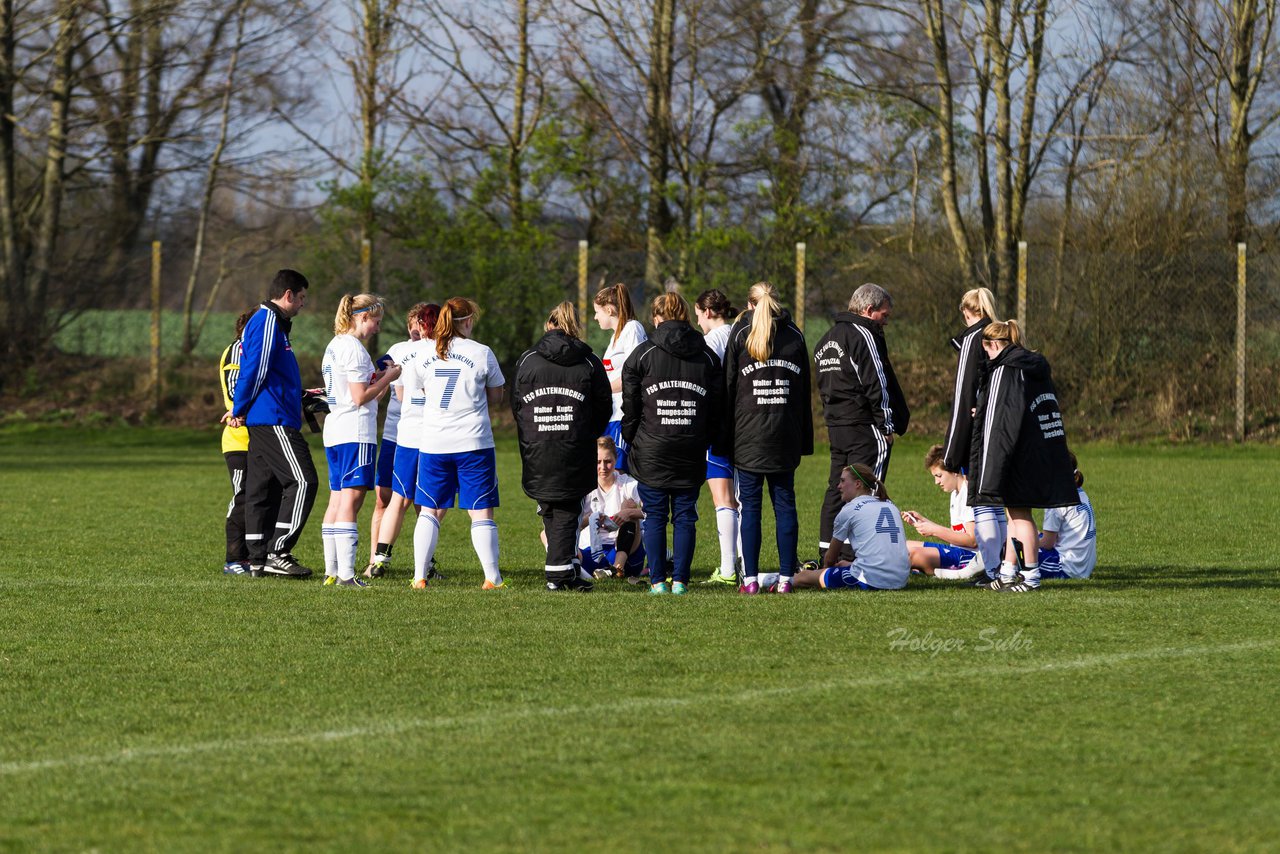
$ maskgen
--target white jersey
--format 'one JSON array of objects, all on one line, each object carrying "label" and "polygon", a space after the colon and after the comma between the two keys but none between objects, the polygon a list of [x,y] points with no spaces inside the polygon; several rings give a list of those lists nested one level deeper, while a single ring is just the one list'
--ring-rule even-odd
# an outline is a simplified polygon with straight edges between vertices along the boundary
[{"label": "white jersey", "polygon": [[[392,393],[399,413],[397,432],[391,436],[398,446],[416,450],[420,441],[422,429],[422,414],[425,398],[420,388],[411,394],[404,385],[405,374],[410,371],[410,363],[416,360],[419,353],[425,353],[434,348],[434,342],[428,339],[421,339],[417,341],[405,341],[393,346],[389,352],[402,369],[401,375],[393,382]],[[388,438],[388,430],[384,423],[383,438]],[[400,401],[397,390],[404,393],[404,400]],[[386,422],[390,422],[390,407]]]},{"label": "white jersey", "polygon": [[[399,379],[393,382],[393,387],[388,399],[387,411],[383,422],[382,437],[384,441],[396,442],[398,437],[398,427],[401,419],[402,407],[400,400],[394,391],[394,386],[400,383]],[[403,366],[405,358],[412,350],[413,345],[417,343],[410,340],[405,340],[392,345],[386,353],[393,363]]]},{"label": "white jersey", "polygon": [[724,354],[729,340],[731,336],[732,328],[731,324],[727,323],[714,328],[705,334],[705,343],[716,355],[723,362]]},{"label": "white jersey", "polygon": [[[629,320],[619,332],[615,342],[612,337],[602,356],[602,361],[610,384],[621,380],[623,366],[632,351],[641,343],[647,340],[647,334],[642,324],[635,320]],[[613,408],[610,420],[619,422],[622,418],[622,392],[614,392],[613,397]]]},{"label": "white jersey", "polygon": [[952,530],[956,532],[963,532],[967,524],[973,524],[975,520],[973,509],[967,502],[967,478],[960,480],[960,488],[950,496],[950,522]]},{"label": "white jersey", "polygon": [[1073,507],[1050,508],[1045,510],[1042,529],[1047,532],[1055,532],[1059,535],[1055,547],[1060,557],[1060,569],[1070,578],[1089,578],[1096,563],[1096,526],[1094,512],[1088,496],[1083,489],[1078,489],[1079,504]]},{"label": "white jersey", "polygon": [[898,589],[906,586],[910,570],[910,560],[901,523],[901,513],[892,502],[881,501],[871,496],[863,495],[844,505],[835,518],[833,537],[848,544],[854,553],[853,569],[861,582],[879,589]]},{"label": "white jersey", "polygon": [[494,447],[486,390],[503,386],[505,381],[493,352],[487,346],[465,338],[453,338],[444,359],[438,357],[434,342],[425,340],[419,343],[427,345],[416,350],[413,357],[405,366],[402,375],[406,396],[424,398],[419,447],[420,452],[438,454],[457,453]]},{"label": "white jersey", "polygon": [[375,443],[377,439],[377,400],[373,399],[358,407],[352,399],[350,383],[370,383],[376,368],[364,345],[351,334],[334,337],[326,349],[322,363],[326,400],[330,410],[324,421],[323,440],[325,448],[350,443]]},{"label": "white jersey", "polygon": [[[638,490],[638,481],[625,473],[617,472],[614,487],[608,491],[598,486],[582,500],[582,513],[601,514],[609,516],[615,515],[621,510],[624,503],[629,500],[634,502],[636,506],[641,506]],[[612,531],[601,531],[600,536],[603,543],[610,545],[616,542],[617,530]]]}]

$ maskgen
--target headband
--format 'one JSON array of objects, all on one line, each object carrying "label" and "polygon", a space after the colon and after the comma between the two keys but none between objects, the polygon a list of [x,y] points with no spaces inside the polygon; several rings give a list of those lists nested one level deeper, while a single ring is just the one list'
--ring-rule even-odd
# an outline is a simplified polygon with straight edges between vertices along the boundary
[{"label": "headband", "polygon": [[352,316],[359,314],[368,312],[376,308],[381,310],[381,304],[376,302],[368,306],[352,310]]},{"label": "headband", "polygon": [[868,482],[854,466],[850,465],[845,468],[855,475],[869,491],[872,495],[876,492],[875,488]]}]

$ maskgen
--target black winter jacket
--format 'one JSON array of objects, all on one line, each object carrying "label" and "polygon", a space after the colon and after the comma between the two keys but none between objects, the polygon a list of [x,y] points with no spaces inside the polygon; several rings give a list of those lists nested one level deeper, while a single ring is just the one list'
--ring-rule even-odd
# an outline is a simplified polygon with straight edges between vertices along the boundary
[{"label": "black winter jacket", "polygon": [[834,326],[822,337],[814,352],[819,390],[823,405],[823,413],[828,426],[872,425],[883,433],[905,434],[909,423],[910,412],[889,359],[882,327],[870,319],[848,312],[836,314]]},{"label": "black winter jacket", "polygon": [[628,459],[629,472],[646,486],[668,490],[698,487],[705,479],[707,449],[722,419],[722,374],[720,361],[706,345],[704,336],[684,321],[665,321],[656,327],[652,336],[633,350],[622,367],[622,437],[629,444]]},{"label": "black winter jacket", "polygon": [[990,322],[990,318],[983,318],[966,329],[961,335],[951,339],[950,343],[959,352],[953,394],[952,411],[944,443],[943,465],[948,471],[957,472],[968,466],[970,453],[973,425],[973,411],[977,404],[977,395],[980,382],[986,370],[987,358],[982,346],[981,332]]},{"label": "black winter jacket", "polygon": [[1079,501],[1069,457],[1060,407],[1048,362],[1043,356],[1015,345],[1006,347],[988,366],[978,398],[968,476],[970,505],[1001,505],[1009,507],[1040,508],[1075,506]]},{"label": "black winter jacket", "polygon": [[747,350],[746,343],[756,311],[750,310],[741,315],[733,326],[725,352],[726,413],[725,426],[715,452],[731,458],[735,466],[754,473],[770,473],[796,470],[802,457],[813,453],[810,358],[803,334],[792,322],[790,314],[784,309],[774,319],[773,347],[769,359],[758,363]]},{"label": "black winter jacket", "polygon": [[580,499],[596,487],[596,440],[604,431],[612,411],[612,394],[603,365],[587,344],[558,330],[551,330],[519,358],[510,402],[516,423],[523,467],[522,486],[527,495],[536,500],[561,501]]}]

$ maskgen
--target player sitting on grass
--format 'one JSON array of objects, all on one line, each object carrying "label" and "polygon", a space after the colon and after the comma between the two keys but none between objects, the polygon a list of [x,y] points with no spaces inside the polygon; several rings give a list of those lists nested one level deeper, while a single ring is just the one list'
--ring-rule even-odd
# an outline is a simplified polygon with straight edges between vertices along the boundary
[{"label": "player sitting on grass", "polygon": [[1096,562],[1096,521],[1090,499],[1083,489],[1084,477],[1079,470],[1075,454],[1069,454],[1080,503],[1073,507],[1050,508],[1045,510],[1040,541],[1039,560],[1042,579],[1089,579]]},{"label": "player sitting on grass", "polygon": [[949,471],[943,465],[944,447],[936,443],[926,453],[925,466],[940,489],[950,495],[950,528],[933,522],[915,510],[908,510],[902,513],[903,520],[914,527],[922,536],[933,538],[942,542],[907,541],[912,570],[946,580],[967,580],[983,572],[983,560],[974,550],[976,546],[974,512],[967,502],[967,478],[962,474]]},{"label": "player sitting on grass", "polygon": [[[832,539],[824,558],[827,568],[800,571],[795,574],[794,583],[797,588],[883,590],[900,589],[906,586],[910,570],[910,560],[900,519],[901,513],[890,500],[883,484],[865,464],[856,463],[845,467],[840,476],[838,487],[845,504],[835,518]],[[840,554],[847,542],[854,555],[851,565],[840,562]]]},{"label": "player sitting on grass", "polygon": [[638,482],[627,474],[616,471],[617,449],[611,437],[603,436],[597,440],[597,488],[584,497],[578,544],[582,567],[597,578],[624,577],[634,585],[649,581],[643,573],[645,554],[638,524],[644,514],[638,492]]}]

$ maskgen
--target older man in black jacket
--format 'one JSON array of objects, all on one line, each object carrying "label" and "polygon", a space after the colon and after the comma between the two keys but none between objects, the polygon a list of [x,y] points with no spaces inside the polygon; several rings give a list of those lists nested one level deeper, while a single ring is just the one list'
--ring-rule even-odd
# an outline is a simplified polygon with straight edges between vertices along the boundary
[{"label": "older man in black jacket", "polygon": [[837,315],[833,326],[820,341],[814,353],[818,377],[818,385],[829,434],[831,461],[829,483],[822,507],[820,521],[819,560],[829,546],[836,516],[842,505],[838,487],[841,471],[848,465],[859,462],[870,467],[882,482],[886,477],[894,435],[906,432],[910,413],[889,359],[883,331],[894,307],[889,293],[878,284],[867,283],[854,290],[847,311]]}]

